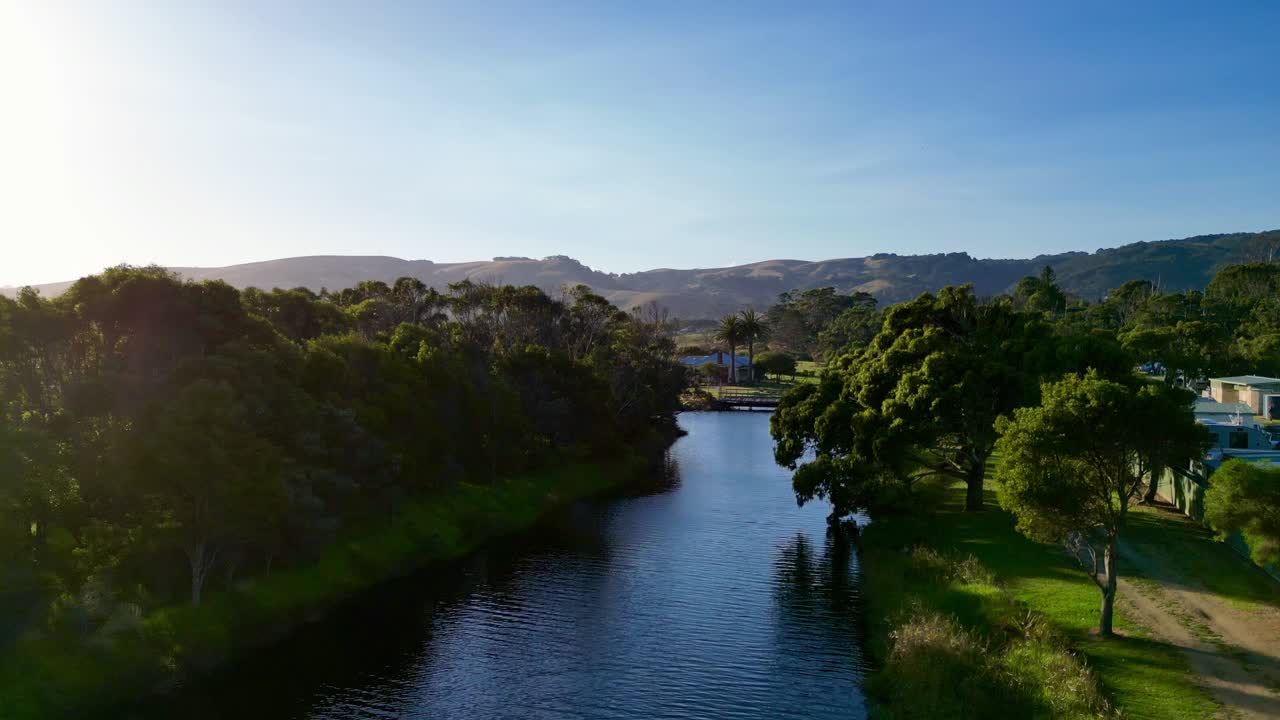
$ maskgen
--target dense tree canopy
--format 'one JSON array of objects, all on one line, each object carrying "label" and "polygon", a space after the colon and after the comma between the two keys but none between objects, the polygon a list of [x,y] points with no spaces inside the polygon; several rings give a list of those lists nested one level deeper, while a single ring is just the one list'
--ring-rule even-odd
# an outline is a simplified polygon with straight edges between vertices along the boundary
[{"label": "dense tree canopy", "polygon": [[353,524],[378,521],[406,498],[443,491],[460,482],[489,483],[563,459],[608,455],[675,412],[686,372],[674,359],[673,323],[655,308],[627,315],[582,286],[554,299],[538,289],[463,282],[443,295],[408,277],[392,284],[369,282],[332,294],[295,290],[237,290],[222,282],[185,282],[161,269],[120,267],[81,280],[53,301],[26,289],[0,306],[0,602],[21,595],[28,604],[22,617],[45,616],[51,627],[123,601],[146,607],[200,597],[243,576],[307,562]]},{"label": "dense tree canopy", "polygon": [[[1038,314],[1015,311],[1008,300],[982,303],[968,287],[948,288],[887,309],[882,329],[867,348],[841,357],[826,372],[818,385],[790,392],[771,421],[778,463],[797,469],[794,482],[799,499],[828,498],[838,515],[899,500],[922,473],[962,478],[969,486],[968,508],[981,509],[985,466],[996,442],[995,418],[1034,401],[1042,373],[1053,359],[1051,335]],[[814,462],[798,463],[809,448],[817,452]]]},{"label": "dense tree canopy", "polygon": [[875,299],[864,293],[859,293],[854,296],[856,303],[846,309],[834,318],[831,322],[818,332],[816,347],[821,358],[830,359],[842,353],[855,351],[869,344],[880,331],[883,321],[883,314],[877,310]]},{"label": "dense tree canopy", "polygon": [[874,309],[876,302],[872,296],[864,292],[841,294],[831,287],[813,289],[783,293],[767,313],[774,340],[780,349],[815,358],[823,358],[824,349],[830,349],[831,339],[825,343],[818,338],[844,311],[857,307]]}]

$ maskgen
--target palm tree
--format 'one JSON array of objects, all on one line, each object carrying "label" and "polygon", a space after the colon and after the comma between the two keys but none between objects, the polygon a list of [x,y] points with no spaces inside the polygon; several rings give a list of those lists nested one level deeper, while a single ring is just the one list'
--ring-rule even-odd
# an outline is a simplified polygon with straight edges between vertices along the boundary
[{"label": "palm tree", "polygon": [[757,341],[762,341],[767,338],[769,329],[767,322],[764,318],[758,316],[754,309],[741,310],[741,318],[738,324],[742,339],[747,343],[749,362],[750,379],[754,382],[754,346]]},{"label": "palm tree", "polygon": [[730,351],[729,374],[730,383],[735,385],[737,380],[736,365],[736,348],[738,343],[742,338],[741,322],[736,315],[731,314],[722,317],[716,332],[716,339],[722,341],[729,346]]}]

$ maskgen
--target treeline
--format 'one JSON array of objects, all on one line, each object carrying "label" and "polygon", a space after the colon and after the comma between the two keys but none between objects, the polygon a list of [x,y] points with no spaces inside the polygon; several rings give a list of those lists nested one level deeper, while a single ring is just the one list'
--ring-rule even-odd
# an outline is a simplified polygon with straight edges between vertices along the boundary
[{"label": "treeline", "polygon": [[536,288],[459,283],[442,295],[411,278],[316,295],[304,289],[239,291],[220,281],[186,282],[159,268],[118,267],[79,281],[61,296],[49,300],[28,289],[0,302],[0,612],[6,642],[25,628],[83,638],[127,606],[137,612],[176,602],[198,603],[210,590],[233,587],[239,578],[307,564],[352,526],[383,522],[406,500],[428,498],[463,483],[488,484],[555,463],[612,456],[658,420],[670,422],[686,377],[673,360],[672,325],[656,306],[625,314],[582,286],[556,299]]},{"label": "treeline", "polygon": [[1059,326],[1077,330],[1113,334],[1125,351],[1138,361],[1161,364],[1170,383],[1179,379],[1192,382],[1208,377],[1247,373],[1280,374],[1280,263],[1261,262],[1227,266],[1218,271],[1204,291],[1166,292],[1149,281],[1130,281],[1110,292],[1102,302],[1090,303],[1066,297],[1056,285],[1051,272],[1021,282],[1013,298],[1027,309],[1043,312]]},{"label": "treeline", "polygon": [[[1170,370],[1170,380],[1249,372],[1280,374],[1280,262],[1259,262],[1227,266],[1219,270],[1205,289],[1170,293],[1151,281],[1131,281],[1109,291],[1101,302],[1092,302],[1073,295],[1060,286],[1052,269],[1047,266],[1039,275],[1022,278],[1007,295],[978,299],[988,303],[1004,297],[1016,309],[1041,314],[1060,334],[1101,332],[1107,334],[1141,362],[1151,362]],[[847,351],[868,344],[881,328],[884,313],[872,296],[861,291],[844,295],[829,287],[784,293],[767,311],[769,349],[787,352],[801,359],[828,361]]]}]

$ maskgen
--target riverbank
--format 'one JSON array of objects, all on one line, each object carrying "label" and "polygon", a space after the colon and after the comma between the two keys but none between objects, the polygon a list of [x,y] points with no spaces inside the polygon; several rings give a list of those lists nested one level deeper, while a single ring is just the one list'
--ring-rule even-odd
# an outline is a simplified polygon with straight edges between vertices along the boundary
[{"label": "riverbank", "polygon": [[860,550],[870,649],[880,669],[867,686],[887,717],[1108,717],[1120,713],[1129,718],[1189,719],[1211,717],[1217,705],[1191,677],[1187,660],[1180,648],[1155,638],[1135,623],[1123,601],[1117,609],[1118,638],[1103,640],[1094,635],[1100,601],[1095,585],[1059,548],[1031,542],[1016,532],[1012,518],[995,504],[994,490],[987,490],[986,509],[978,514],[963,512],[964,484],[932,486],[931,495],[919,501],[933,510],[918,517],[873,522],[861,539]]},{"label": "riverbank", "polygon": [[532,526],[548,510],[619,487],[650,467],[651,451],[671,440],[654,436],[624,456],[607,462],[570,464],[490,485],[462,484],[449,492],[408,502],[384,523],[354,532],[328,549],[315,564],[239,583],[234,590],[210,594],[202,604],[162,608],[115,629],[110,636],[93,636],[73,642],[46,637],[29,637],[20,641],[0,666],[0,716],[10,720],[80,716],[137,696],[164,691],[183,678],[199,674],[279,639],[303,624],[318,619],[334,607],[380,583],[432,565],[462,557],[491,539]]}]

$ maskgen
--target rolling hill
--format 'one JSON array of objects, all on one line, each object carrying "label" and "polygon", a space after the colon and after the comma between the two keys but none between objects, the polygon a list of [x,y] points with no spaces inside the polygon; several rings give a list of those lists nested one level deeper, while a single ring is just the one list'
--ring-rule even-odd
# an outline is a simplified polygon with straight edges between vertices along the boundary
[{"label": "rolling hill", "polygon": [[[587,284],[624,309],[653,300],[668,306],[675,315],[688,319],[713,317],[745,307],[767,308],[780,293],[793,289],[832,286],[844,291],[867,291],[884,302],[897,302],[949,284],[973,283],[981,296],[1005,292],[1020,278],[1052,265],[1064,289],[1093,300],[1128,280],[1148,279],[1171,291],[1204,288],[1218,266],[1280,255],[1280,229],[1261,233],[1236,233],[1137,243],[1091,253],[1075,252],[1021,259],[977,259],[963,253],[906,256],[891,254],[818,261],[776,259],[732,267],[699,269],[656,269],[623,275],[596,271],[569,257],[555,256],[542,259],[503,257],[488,261],[444,263],[379,256],[319,256],[297,257],[212,268],[174,267],[175,271],[190,279],[221,279],[237,287],[298,287],[340,289],[368,279],[390,281],[402,276],[415,276],[438,289],[467,278],[519,285],[532,284],[555,293],[562,285]],[[37,286],[45,295],[57,295],[72,283],[68,282]]]}]

